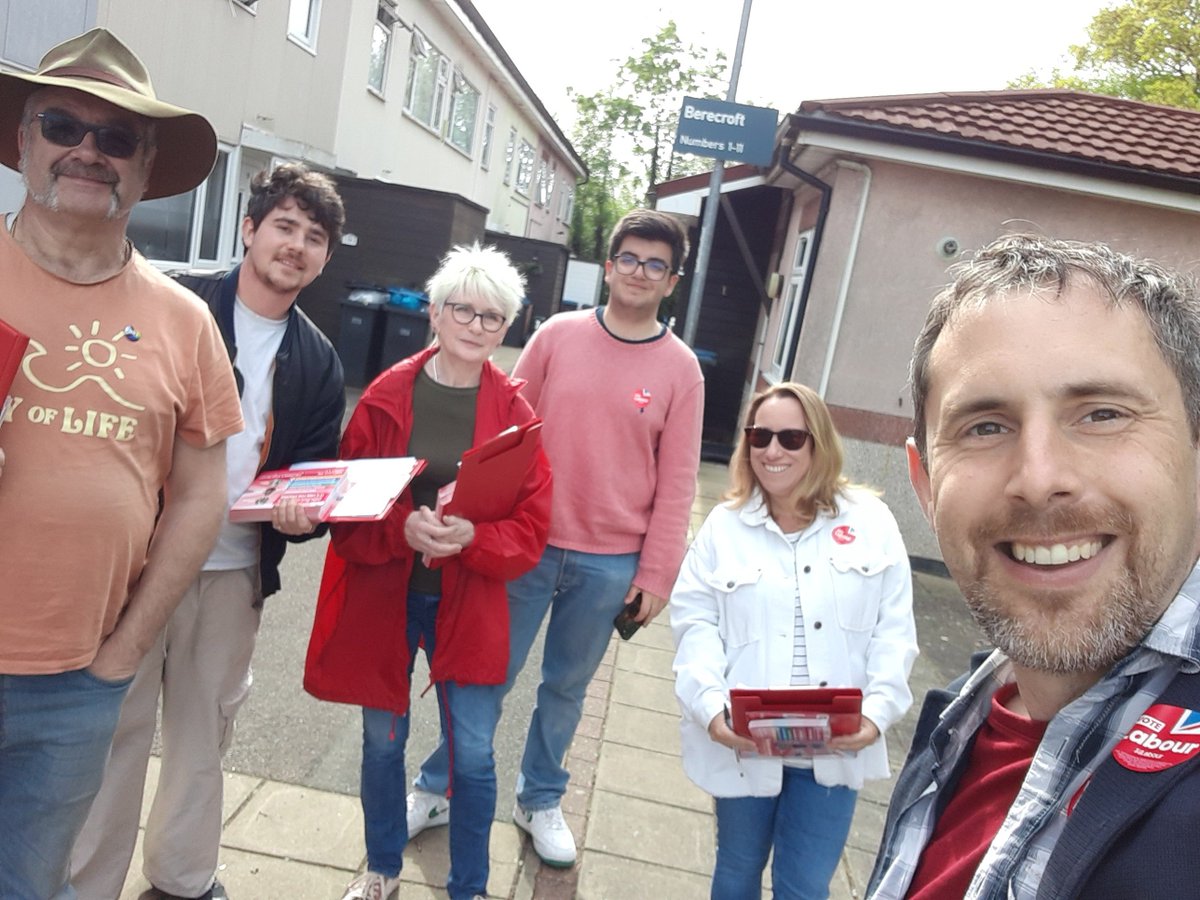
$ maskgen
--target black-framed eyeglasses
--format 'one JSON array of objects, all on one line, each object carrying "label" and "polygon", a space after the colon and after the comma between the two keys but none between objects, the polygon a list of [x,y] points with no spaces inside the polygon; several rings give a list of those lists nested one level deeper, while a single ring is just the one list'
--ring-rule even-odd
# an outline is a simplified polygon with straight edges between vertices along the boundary
[{"label": "black-framed eyeglasses", "polygon": [[506,317],[493,311],[477,312],[470,304],[460,303],[447,303],[446,306],[449,310],[454,321],[462,325],[468,326],[478,317],[484,331],[491,333],[499,332],[507,323]]},{"label": "black-framed eyeglasses", "polygon": [[64,147],[77,147],[89,132],[94,134],[97,149],[104,155],[118,159],[127,159],[133,156],[143,139],[132,130],[122,125],[99,125],[83,121],[67,113],[57,110],[47,110],[37,114],[43,138],[56,145]]},{"label": "black-framed eyeglasses", "polygon": [[781,447],[785,450],[793,452],[801,450],[808,443],[812,436],[809,431],[802,429],[784,429],[775,431],[759,426],[748,426],[744,430],[749,445],[756,449],[766,449],[771,442],[772,438],[777,438]]},{"label": "black-framed eyeglasses", "polygon": [[667,277],[670,271],[670,265],[661,259],[653,258],[642,260],[632,253],[618,253],[611,258],[618,273],[627,276],[634,275],[640,266],[643,270],[645,277],[652,281],[660,281]]}]

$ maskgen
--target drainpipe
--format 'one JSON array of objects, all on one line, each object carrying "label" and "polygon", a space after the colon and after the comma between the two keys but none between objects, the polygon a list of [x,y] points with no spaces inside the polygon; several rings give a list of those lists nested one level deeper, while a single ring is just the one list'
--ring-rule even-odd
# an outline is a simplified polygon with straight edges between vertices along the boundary
[{"label": "drainpipe", "polygon": [[863,164],[846,160],[838,160],[836,164],[840,168],[847,168],[862,174],[865,180],[861,193],[854,226],[839,288],[832,326],[827,346],[818,392],[822,399],[826,397],[838,339],[848,297],[849,288],[864,220],[866,207],[872,180],[871,168]]},{"label": "drainpipe", "polygon": [[[788,113],[788,127],[781,141],[777,163],[785,171],[816,189],[820,195],[817,219],[814,228],[813,242],[810,254],[810,262],[802,288],[796,317],[797,329],[787,353],[784,370],[789,375],[793,371],[810,290],[831,201],[832,186],[798,167],[791,160],[791,153],[800,124],[793,114]],[[761,365],[761,361],[765,338],[764,331],[764,343],[760,345],[751,382],[752,391],[756,388]]]}]

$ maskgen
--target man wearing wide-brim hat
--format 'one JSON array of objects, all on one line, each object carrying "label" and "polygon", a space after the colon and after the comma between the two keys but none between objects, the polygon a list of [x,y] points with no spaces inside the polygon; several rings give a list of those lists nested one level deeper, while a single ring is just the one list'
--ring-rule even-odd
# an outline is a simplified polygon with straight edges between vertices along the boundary
[{"label": "man wearing wide-brim hat", "polygon": [[141,61],[109,32],[99,28],[50,49],[34,73],[0,71],[0,162],[21,172],[28,193],[19,211],[0,220],[0,319],[31,339],[11,389],[12,408],[1,429],[0,568],[6,583],[0,594],[0,898],[66,897],[70,848],[97,790],[123,695],[140,661],[207,555],[224,513],[224,439],[242,429],[240,408],[230,362],[211,316],[200,300],[150,267],[125,237],[129,213],[138,200],[189,191],[205,179],[216,157],[216,134],[203,116],[158,100]]}]

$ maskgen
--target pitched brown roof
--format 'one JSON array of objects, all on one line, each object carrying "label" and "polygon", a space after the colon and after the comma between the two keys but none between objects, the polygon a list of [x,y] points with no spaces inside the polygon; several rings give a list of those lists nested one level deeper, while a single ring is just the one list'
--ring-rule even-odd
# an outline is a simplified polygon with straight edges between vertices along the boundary
[{"label": "pitched brown roof", "polygon": [[1049,89],[861,98],[803,102],[796,114],[805,127],[918,144],[963,152],[1008,150],[1018,153],[1068,160],[1162,176],[1200,180],[1200,112],[1068,90]]}]

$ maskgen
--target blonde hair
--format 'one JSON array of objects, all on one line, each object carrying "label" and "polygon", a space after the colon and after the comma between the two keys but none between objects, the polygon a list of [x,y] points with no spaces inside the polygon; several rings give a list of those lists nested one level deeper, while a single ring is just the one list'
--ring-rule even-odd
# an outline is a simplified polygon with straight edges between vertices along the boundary
[{"label": "blonde hair", "polygon": [[[837,513],[837,496],[843,494],[850,484],[842,472],[844,454],[841,441],[825,403],[810,387],[794,382],[782,382],[772,386],[754,396],[748,408],[746,426],[754,426],[757,411],[767,400],[778,397],[791,397],[801,405],[812,443],[812,464],[787,501],[790,510],[771,509],[772,515],[790,511],[811,519],[820,511]],[[750,446],[743,431],[730,462],[730,487],[723,497],[735,508],[743,506],[760,486],[750,463]],[[763,492],[764,501],[770,506],[770,498]]]}]

